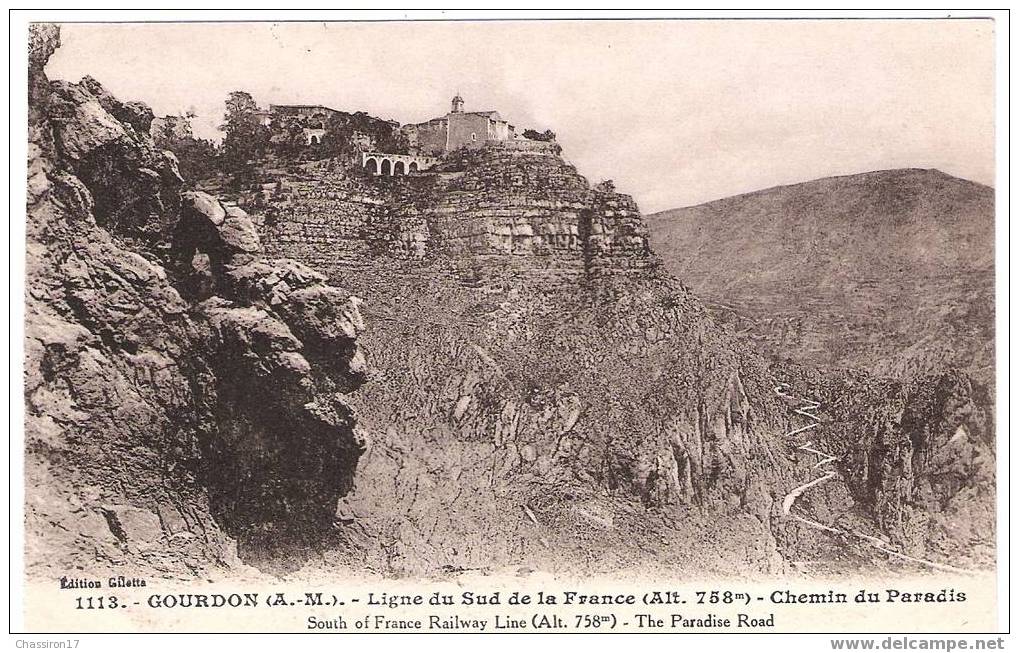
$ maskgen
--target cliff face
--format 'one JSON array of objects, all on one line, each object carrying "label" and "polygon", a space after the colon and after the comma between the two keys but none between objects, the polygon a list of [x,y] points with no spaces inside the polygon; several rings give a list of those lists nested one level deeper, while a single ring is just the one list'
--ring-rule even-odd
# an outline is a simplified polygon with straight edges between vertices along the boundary
[{"label": "cliff face", "polygon": [[[994,190],[932,170],[906,169],[824,179],[761,191],[650,216],[652,240],[669,270],[685,279],[707,302],[714,317],[756,341],[763,351],[815,367],[852,366],[898,382],[847,372],[812,374],[808,384],[826,407],[830,451],[839,453],[842,476],[858,504],[870,506],[878,525],[909,551],[931,549],[958,559],[989,559],[993,517],[993,423],[994,332],[993,270]],[[867,415],[856,416],[861,405],[874,407]]]},{"label": "cliff face", "polygon": [[[784,556],[831,561],[852,550],[862,565],[875,553],[863,539],[834,538],[789,518],[781,505],[792,489],[815,478],[817,459],[787,434],[803,420],[774,389],[783,380],[822,402],[816,442],[837,452],[838,477],[806,496],[796,509],[861,532],[879,533],[898,550],[950,558],[962,554],[965,541],[992,541],[989,426],[970,386],[955,377],[929,377],[907,385],[844,372],[824,375],[767,361],[748,342],[719,327],[699,300],[664,271],[648,246],[646,227],[633,200],[604,185],[592,189],[570,164],[550,152],[494,147],[451,156],[429,175],[374,179],[326,163],[283,174],[266,173],[262,193],[243,198],[269,250],[322,265],[344,289],[362,298],[370,332],[361,339],[376,376],[353,400],[374,444],[359,465],[353,494],[340,502],[338,516],[354,524],[328,562],[402,573],[509,564],[575,569],[590,565],[706,573],[775,572],[785,569]],[[967,534],[951,532],[952,511],[976,496],[974,526]]]},{"label": "cliff face", "polygon": [[[993,564],[995,528],[995,454],[993,416],[985,391],[964,373],[955,370],[938,374],[914,376],[905,381],[876,377],[860,371],[823,371],[789,367],[775,373],[801,396],[818,403],[811,419],[801,413],[790,426],[810,429],[786,439],[790,447],[802,447],[795,453],[815,466],[804,482],[834,473],[834,477],[798,495],[794,512],[841,531],[837,538],[879,537],[890,551],[963,568],[976,568]],[[797,543],[811,550],[817,545],[800,539]],[[808,401],[790,403],[802,408]]]},{"label": "cliff face", "polygon": [[[356,399],[363,426],[373,434],[373,445],[359,469],[354,493],[347,499],[350,512],[386,546],[379,565],[394,572],[520,563],[577,568],[604,560],[610,569],[632,566],[724,571],[736,552],[754,551],[739,567],[767,573],[781,569],[769,527],[777,509],[773,485],[794,472],[764,425],[777,409],[760,380],[766,375],[718,336],[682,289],[603,287],[598,295],[578,296],[577,286],[533,291],[508,283],[503,290],[466,286],[446,271],[427,267],[399,281],[393,294],[377,293],[367,301],[366,319],[377,326],[364,344],[379,377]],[[732,550],[717,558],[701,545],[722,514],[742,525],[726,543]],[[718,347],[719,356],[701,356],[700,345]],[[642,543],[628,539],[640,532]]]},{"label": "cliff face", "polygon": [[32,33],[28,181],[25,393],[26,397],[26,565],[30,575],[122,568],[182,576],[244,561],[268,567],[280,546],[298,563],[304,550],[332,532],[336,499],[348,490],[363,444],[344,396],[364,382],[364,363],[356,339],[362,324],[355,304],[324,282],[325,277],[297,262],[263,258],[256,229],[244,211],[204,194],[183,194],[173,155],[156,149],[146,131],[152,114],[141,104],[121,103],[88,77],[80,83],[48,82],[41,68],[60,40],[55,28],[35,26]]},{"label": "cliff face", "polygon": [[659,265],[649,249],[647,229],[632,198],[605,188],[592,188],[573,166],[548,150],[525,150],[506,146],[459,152],[436,169],[436,174],[407,178],[376,178],[369,182],[365,176],[343,170],[331,162],[306,166],[298,173],[267,175],[259,194],[245,196],[246,206],[264,214],[260,227],[268,251],[301,256],[303,260],[334,269],[345,268],[362,269],[378,257],[412,260],[468,261],[473,265],[534,276],[545,274],[565,280],[591,278],[606,270],[643,270]]}]

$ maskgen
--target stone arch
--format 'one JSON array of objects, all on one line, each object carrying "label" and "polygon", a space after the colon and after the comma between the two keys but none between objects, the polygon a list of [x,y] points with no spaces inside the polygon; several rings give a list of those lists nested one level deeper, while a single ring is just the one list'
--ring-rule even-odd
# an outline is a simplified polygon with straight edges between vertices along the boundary
[{"label": "stone arch", "polygon": [[321,139],[320,137],[316,135],[312,135],[310,139],[310,143],[313,145],[317,145],[321,143]]},{"label": "stone arch", "polygon": [[374,175],[378,175],[379,173],[378,161],[374,158],[368,158],[365,163],[365,169],[369,174]]},{"label": "stone arch", "polygon": [[418,166],[417,162],[412,162],[409,164],[408,173],[414,173],[418,172]]},{"label": "stone arch", "polygon": [[402,175],[406,175],[406,167],[404,161],[397,161],[393,167],[393,176]]},{"label": "stone arch", "polygon": [[392,162],[388,159],[383,158],[380,169],[380,174],[383,176],[391,176],[393,173],[393,169]]}]

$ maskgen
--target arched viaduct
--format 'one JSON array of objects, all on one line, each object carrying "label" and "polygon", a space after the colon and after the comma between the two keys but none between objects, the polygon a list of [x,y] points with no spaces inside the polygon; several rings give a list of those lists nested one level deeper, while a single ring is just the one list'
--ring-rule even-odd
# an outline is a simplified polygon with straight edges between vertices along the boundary
[{"label": "arched viaduct", "polygon": [[371,152],[362,152],[362,167],[370,174],[377,176],[398,176],[418,172],[429,169],[438,162],[438,158],[432,157]]}]

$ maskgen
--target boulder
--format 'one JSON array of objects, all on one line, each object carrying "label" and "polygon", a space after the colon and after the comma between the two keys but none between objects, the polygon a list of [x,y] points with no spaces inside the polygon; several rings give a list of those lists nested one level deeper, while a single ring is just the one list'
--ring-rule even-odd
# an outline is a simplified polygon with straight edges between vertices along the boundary
[{"label": "boulder", "polygon": [[129,124],[139,133],[148,133],[154,116],[153,112],[149,106],[144,103],[136,101],[122,102],[109,93],[98,81],[90,76],[84,76],[80,82],[80,86],[96,97],[105,110],[121,122]]},{"label": "boulder", "polygon": [[224,208],[216,198],[206,193],[198,191],[188,192],[183,194],[184,206],[185,210],[190,209],[195,212],[196,217],[205,218],[213,227],[219,227],[224,221],[226,217],[226,212]]},{"label": "boulder", "polygon": [[235,206],[226,206],[226,217],[220,226],[219,233],[224,245],[231,251],[253,253],[260,251],[261,247],[257,230],[247,213]]},{"label": "boulder", "polygon": [[56,82],[52,84],[53,92],[50,98],[50,119],[54,126],[54,135],[57,147],[62,155],[76,162],[82,162],[98,149],[127,138],[127,134],[123,126],[117,119],[104,109],[101,103],[84,89],[76,85],[65,82]]}]

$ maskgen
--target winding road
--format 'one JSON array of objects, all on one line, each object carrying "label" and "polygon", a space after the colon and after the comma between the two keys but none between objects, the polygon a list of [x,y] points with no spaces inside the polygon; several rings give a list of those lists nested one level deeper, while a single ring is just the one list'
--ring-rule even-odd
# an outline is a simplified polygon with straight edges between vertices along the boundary
[{"label": "winding road", "polygon": [[[864,534],[856,530],[847,530],[831,527],[792,511],[798,498],[806,491],[838,476],[838,471],[831,466],[828,471],[808,482],[798,486],[787,493],[782,504],[783,514],[810,527],[833,533],[854,537],[891,556],[933,568],[956,573],[971,574],[976,572],[911,556],[889,549],[884,541],[877,537]],[[787,383],[781,383],[773,389],[778,396],[800,404],[792,411],[813,421],[809,424],[789,431],[783,436],[788,439],[820,426],[821,422],[815,413],[821,406],[820,402],[790,394],[791,385]],[[839,457],[815,447],[811,440],[795,447],[798,450],[813,454],[820,459],[811,469],[818,469],[831,465],[837,461]]]}]

